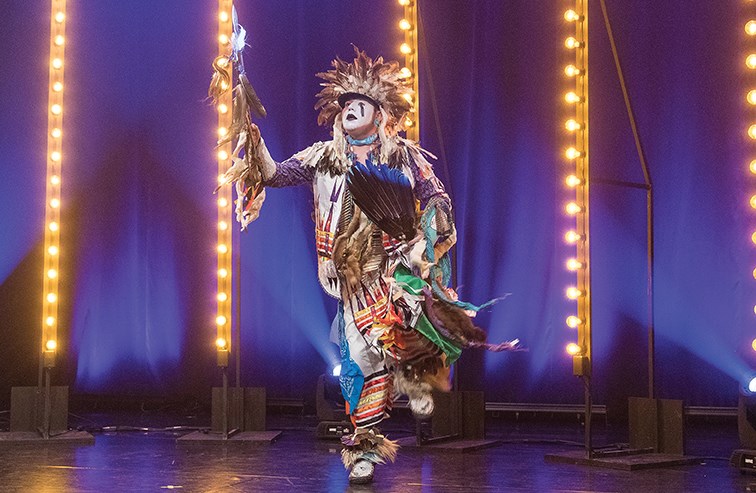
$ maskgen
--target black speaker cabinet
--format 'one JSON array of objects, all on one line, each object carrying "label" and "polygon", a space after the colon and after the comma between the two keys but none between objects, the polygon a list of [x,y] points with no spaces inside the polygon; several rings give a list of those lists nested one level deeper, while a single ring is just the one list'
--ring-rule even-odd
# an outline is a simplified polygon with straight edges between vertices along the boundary
[{"label": "black speaker cabinet", "polygon": [[629,427],[630,447],[636,449],[646,449],[651,448],[654,452],[679,455],[684,455],[683,401],[679,400],[629,397]]},{"label": "black speaker cabinet", "polygon": [[466,439],[475,440],[483,439],[485,435],[485,404],[483,392],[475,391],[457,391],[453,392],[433,392],[435,407],[431,423],[432,437],[440,437],[456,435]]},{"label": "black speaker cabinet", "polygon": [[[44,388],[36,386],[32,387],[12,387],[11,392],[10,432],[32,431],[36,432],[43,427],[45,403],[45,395]],[[54,435],[68,430],[68,400],[69,390],[67,386],[51,386],[50,391],[50,433]]]},{"label": "black speaker cabinet", "polygon": [[[266,431],[266,389],[262,387],[228,387],[228,431],[234,430],[245,431]],[[212,393],[211,431],[216,432],[223,432],[223,387],[213,387]]]}]

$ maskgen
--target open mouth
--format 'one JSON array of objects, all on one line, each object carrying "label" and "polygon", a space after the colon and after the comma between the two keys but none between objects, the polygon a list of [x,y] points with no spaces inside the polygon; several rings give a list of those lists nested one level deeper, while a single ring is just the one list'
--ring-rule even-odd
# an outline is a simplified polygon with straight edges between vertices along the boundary
[{"label": "open mouth", "polygon": [[346,116],[346,120],[349,121],[357,120],[357,117],[355,115],[350,113]]}]

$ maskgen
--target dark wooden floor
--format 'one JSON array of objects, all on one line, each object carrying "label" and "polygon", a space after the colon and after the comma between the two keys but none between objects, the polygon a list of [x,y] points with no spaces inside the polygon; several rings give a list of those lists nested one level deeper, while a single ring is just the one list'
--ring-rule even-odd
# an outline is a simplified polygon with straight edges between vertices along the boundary
[{"label": "dark wooden floor", "polygon": [[[756,476],[740,473],[728,464],[729,454],[738,447],[736,423],[732,418],[709,421],[700,419],[686,427],[687,453],[702,458],[699,464],[638,471],[628,471],[546,462],[544,455],[579,450],[583,441],[583,431],[578,421],[547,419],[539,416],[494,418],[487,419],[487,437],[502,441],[494,447],[461,454],[413,448],[401,449],[397,463],[378,467],[374,485],[349,488],[346,472],[340,462],[338,442],[316,439],[314,418],[292,415],[269,415],[269,429],[283,430],[281,437],[271,445],[179,446],[176,439],[193,427],[202,426],[197,417],[174,412],[156,412],[89,414],[71,417],[71,424],[94,430],[95,446],[39,445],[0,446],[0,492],[129,492],[133,491],[234,492],[340,492],[344,491],[377,492],[644,492],[725,492],[756,491]],[[599,421],[594,427],[594,444],[608,445],[623,439],[624,432]],[[412,420],[401,414],[384,429],[393,438],[412,435]],[[188,428],[170,429],[173,425],[184,425]]]}]

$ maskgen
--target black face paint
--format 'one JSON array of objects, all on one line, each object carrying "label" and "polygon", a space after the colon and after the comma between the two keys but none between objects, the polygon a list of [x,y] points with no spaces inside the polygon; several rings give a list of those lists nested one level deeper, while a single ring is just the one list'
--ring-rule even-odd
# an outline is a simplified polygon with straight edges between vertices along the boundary
[{"label": "black face paint", "polygon": [[361,116],[364,117],[365,115],[365,103],[361,102],[357,104],[359,105],[361,112]]}]

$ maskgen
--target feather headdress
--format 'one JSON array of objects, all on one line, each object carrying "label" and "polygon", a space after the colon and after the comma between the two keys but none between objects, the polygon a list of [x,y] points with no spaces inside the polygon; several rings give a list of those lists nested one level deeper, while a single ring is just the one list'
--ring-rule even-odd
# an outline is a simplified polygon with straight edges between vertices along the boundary
[{"label": "feather headdress", "polygon": [[384,62],[383,57],[379,57],[374,60],[367,56],[365,52],[354,47],[356,57],[352,63],[346,62],[337,57],[332,63],[333,69],[316,75],[326,81],[320,84],[324,88],[315,96],[319,98],[314,108],[320,111],[318,118],[318,125],[333,125],[336,116],[341,112],[340,97],[351,93],[366,96],[374,101],[386,112],[390,119],[389,127],[396,131],[401,130],[406,115],[410,110],[411,106],[408,99],[413,93],[410,81],[401,75],[398,62]]}]

